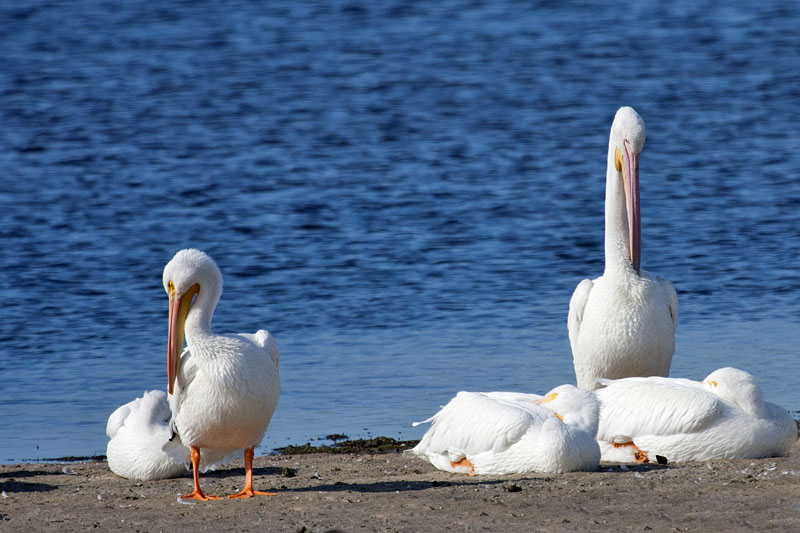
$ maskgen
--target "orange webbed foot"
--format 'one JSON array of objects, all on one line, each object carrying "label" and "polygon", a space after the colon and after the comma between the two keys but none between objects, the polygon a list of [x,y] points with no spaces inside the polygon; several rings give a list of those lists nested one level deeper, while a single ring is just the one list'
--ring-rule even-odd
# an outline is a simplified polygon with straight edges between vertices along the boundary
[{"label": "orange webbed foot", "polygon": [[248,448],[244,450],[245,473],[246,473],[244,489],[239,493],[227,496],[229,499],[238,498],[248,498],[257,495],[275,496],[276,493],[257,491],[253,489],[253,478],[252,465],[254,454],[254,448]]},{"label": "orange webbed foot", "polygon": [[199,500],[203,501],[212,500],[218,500],[222,499],[220,496],[207,495],[200,490],[196,490],[189,494],[180,496],[180,499],[185,500]]},{"label": "orange webbed foot", "polygon": [[649,458],[647,452],[639,448],[632,442],[626,442],[622,443],[612,442],[612,445],[616,448],[627,447],[631,447],[633,450],[633,456],[636,463],[649,463]]},{"label": "orange webbed foot", "polygon": [[467,458],[463,458],[456,462],[451,461],[451,465],[453,468],[460,467],[467,467],[470,469],[468,475],[471,477],[477,476],[474,470],[474,466]]},{"label": "orange webbed foot", "polygon": [[247,498],[252,497],[257,495],[274,496],[278,494],[276,493],[261,491],[257,491],[251,488],[249,489],[246,488],[240,492],[232,495],[228,495],[227,498],[231,499],[240,498]]}]

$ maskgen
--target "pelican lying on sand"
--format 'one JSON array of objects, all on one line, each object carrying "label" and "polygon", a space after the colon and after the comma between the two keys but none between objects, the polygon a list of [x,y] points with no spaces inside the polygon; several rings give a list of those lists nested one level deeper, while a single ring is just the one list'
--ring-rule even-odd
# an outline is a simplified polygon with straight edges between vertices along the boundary
[{"label": "pelican lying on sand", "polygon": [[188,473],[185,463],[189,460],[189,450],[184,448],[184,458],[177,462],[161,449],[168,441],[172,433],[169,424],[171,416],[166,393],[162,391],[145,392],[143,396],[118,408],[108,419],[106,433],[110,440],[107,447],[107,459],[109,467],[115,474],[129,479],[144,480],[152,480],[170,478]]},{"label": "pelican lying on sand", "polygon": [[604,461],[647,462],[659,454],[671,462],[697,461],[715,459],[757,458],[786,455],[797,437],[797,427],[789,413],[779,406],[763,401],[762,392],[752,375],[744,371],[732,368],[723,368],[713,372],[701,382],[686,379],[654,377],[613,380],[600,380],[604,386],[595,392],[601,404],[597,436]]},{"label": "pelican lying on sand", "polygon": [[[212,464],[240,449],[244,449],[246,478],[244,490],[228,497],[248,497],[258,494],[272,494],[252,490],[252,463],[255,447],[262,439],[277,405],[280,393],[279,354],[276,342],[266,330],[253,334],[218,335],[211,332],[211,318],[222,291],[222,276],[215,262],[200,250],[188,249],[177,253],[164,269],[163,283],[169,298],[168,386],[174,435],[165,449],[170,454],[177,450],[178,456],[183,446],[189,447],[194,477],[194,491],[182,497],[203,500],[218,497],[205,495],[199,485],[199,472],[203,465]],[[185,333],[188,348],[181,353]]]},{"label": "pelican lying on sand", "polygon": [[641,267],[641,231],[639,197],[639,158],[645,139],[644,121],[631,107],[622,107],[618,111],[612,124],[608,150],[605,207],[605,269],[603,275],[594,280],[585,279],[576,288],[570,302],[568,320],[569,335],[578,387],[590,390],[596,389],[596,378],[613,379],[634,376],[668,375],[675,344],[674,340],[678,310],[677,294],[671,282],[661,278],[651,278]]},{"label": "pelican lying on sand", "polygon": [[562,472],[597,469],[600,453],[594,437],[597,427],[599,405],[594,394],[568,384],[554,389],[544,397],[515,393],[497,392],[493,393],[461,392],[436,414],[422,423],[433,422],[417,446],[407,451],[405,455],[421,457],[440,470],[471,474],[501,474],[531,472]]}]

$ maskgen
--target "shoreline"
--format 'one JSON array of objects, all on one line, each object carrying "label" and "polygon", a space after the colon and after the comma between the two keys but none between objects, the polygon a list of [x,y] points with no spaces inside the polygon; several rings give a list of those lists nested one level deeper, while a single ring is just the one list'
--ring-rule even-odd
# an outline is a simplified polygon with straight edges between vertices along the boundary
[{"label": "shoreline", "polygon": [[[258,456],[254,464],[255,488],[277,492],[277,496],[193,503],[179,502],[177,495],[191,490],[191,476],[148,482],[129,481],[112,474],[104,461],[0,465],[0,530],[77,531],[86,529],[156,531],[171,529],[266,531],[560,531],[647,530],[720,531],[755,529],[800,530],[800,444],[796,443],[788,457],[760,459],[718,460],[697,463],[628,465],[602,463],[598,471],[561,474],[530,473],[500,476],[465,476],[439,471],[419,459],[404,458],[399,451],[350,450]],[[239,491],[244,480],[241,459],[201,477],[201,484],[208,493],[223,495]]]},{"label": "shoreline", "polygon": [[[311,441],[298,445],[289,445],[275,448],[269,453],[256,457],[264,457],[280,455],[303,455],[313,453],[387,453],[395,451],[401,451],[414,446],[420,441],[416,440],[398,440],[391,437],[379,436],[367,439],[350,439],[346,434],[331,434],[314,440],[318,442],[329,441],[333,444],[325,444],[313,445]],[[100,462],[106,462],[106,455],[92,455],[90,456],[65,456],[53,458],[27,459],[6,463],[0,463],[0,467],[21,464],[33,465],[38,464],[65,464],[95,461]]]}]

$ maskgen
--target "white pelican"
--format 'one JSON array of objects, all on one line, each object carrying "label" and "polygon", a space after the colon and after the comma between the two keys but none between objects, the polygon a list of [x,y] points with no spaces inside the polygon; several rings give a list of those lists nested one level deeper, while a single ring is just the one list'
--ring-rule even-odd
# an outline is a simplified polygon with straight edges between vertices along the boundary
[{"label": "white pelican", "polygon": [[581,390],[571,385],[561,385],[543,397],[516,393],[492,393],[460,392],[435,415],[422,423],[433,422],[417,446],[405,454],[422,458],[441,470],[470,474],[500,474],[531,472],[561,472],[596,469],[600,458],[599,448],[594,438],[597,429],[599,405],[593,393]]},{"label": "white pelican", "polygon": [[623,107],[618,110],[611,128],[608,152],[605,209],[605,269],[603,275],[594,280],[585,279],[576,288],[570,302],[568,320],[569,335],[578,387],[590,390],[596,389],[596,378],[614,379],[635,376],[668,375],[675,344],[674,340],[678,311],[677,294],[671,282],[662,278],[651,278],[641,267],[641,234],[639,198],[639,158],[645,139],[645,124],[633,108]]},{"label": "white pelican", "polygon": [[115,410],[108,420],[106,432],[110,440],[107,447],[107,459],[109,467],[114,473],[124,478],[140,480],[152,480],[169,478],[179,476],[188,472],[185,464],[189,458],[187,449],[183,448],[184,456],[180,462],[176,462],[161,449],[171,436],[170,422],[171,414],[166,393],[162,391],[151,391]]},{"label": "white pelican", "polygon": [[[200,250],[188,249],[178,252],[164,269],[163,283],[169,298],[168,389],[173,416],[172,425],[175,435],[171,444],[190,447],[194,479],[194,491],[182,498],[203,499],[217,498],[205,495],[199,485],[199,470],[202,460],[205,465],[213,463],[239,449],[244,449],[246,478],[244,490],[228,497],[248,497],[258,494],[273,494],[252,490],[252,463],[255,446],[261,441],[276,407],[280,393],[279,354],[276,342],[267,331],[261,330],[254,334],[216,335],[211,332],[211,318],[222,291],[222,276],[215,262]],[[185,334],[187,348],[180,356]]]},{"label": "white pelican", "polygon": [[600,381],[606,386],[595,391],[601,405],[597,439],[600,444],[603,461],[647,462],[659,454],[671,462],[697,461],[724,458],[759,458],[787,454],[797,437],[797,427],[790,414],[779,406],[763,401],[762,392],[752,375],[744,371],[728,367],[714,371],[701,382],[684,379],[655,377]]}]

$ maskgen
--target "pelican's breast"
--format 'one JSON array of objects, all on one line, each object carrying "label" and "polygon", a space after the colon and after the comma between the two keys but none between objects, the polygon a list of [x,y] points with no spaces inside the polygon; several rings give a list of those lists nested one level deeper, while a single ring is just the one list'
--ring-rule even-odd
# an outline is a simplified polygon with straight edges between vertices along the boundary
[{"label": "pelican's breast", "polygon": [[252,447],[260,442],[276,407],[280,393],[280,381],[278,367],[265,349],[241,335],[216,335],[191,345],[191,355],[182,362],[179,378],[180,395],[175,423],[184,445],[205,448],[231,449]]},{"label": "pelican's breast", "polygon": [[623,284],[603,276],[595,281],[593,289],[587,302],[578,342],[578,352],[592,355],[587,363],[601,365],[605,362],[606,366],[600,375],[610,379],[630,376],[667,375],[674,347],[674,328],[663,289],[657,281],[638,277]]}]

